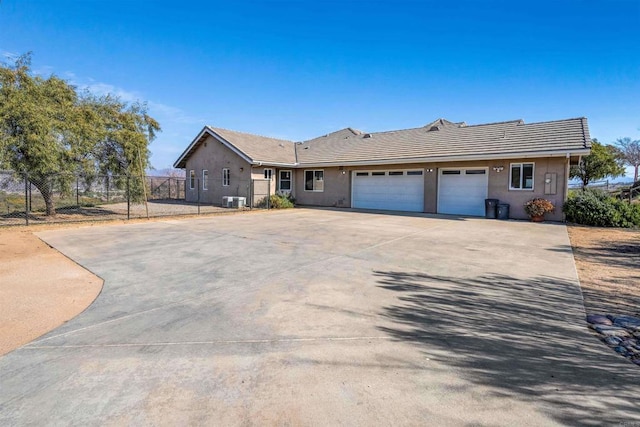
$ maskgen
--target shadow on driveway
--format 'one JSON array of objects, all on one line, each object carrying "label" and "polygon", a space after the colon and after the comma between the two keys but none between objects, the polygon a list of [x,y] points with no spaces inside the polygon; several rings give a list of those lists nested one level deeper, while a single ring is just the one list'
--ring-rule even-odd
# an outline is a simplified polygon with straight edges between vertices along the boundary
[{"label": "shadow on driveway", "polygon": [[502,275],[488,275],[471,279],[465,279],[395,271],[376,271],[379,286],[398,293],[397,304],[384,307],[382,314],[397,326],[378,328],[396,339],[421,346],[431,359],[460,368],[465,379],[477,384],[491,387],[496,393],[538,402],[559,422],[568,424],[599,425],[640,420],[640,407],[637,400],[640,390],[640,368],[613,353],[589,333],[579,304],[567,304],[581,297],[575,283],[551,277],[537,277],[529,281]]}]

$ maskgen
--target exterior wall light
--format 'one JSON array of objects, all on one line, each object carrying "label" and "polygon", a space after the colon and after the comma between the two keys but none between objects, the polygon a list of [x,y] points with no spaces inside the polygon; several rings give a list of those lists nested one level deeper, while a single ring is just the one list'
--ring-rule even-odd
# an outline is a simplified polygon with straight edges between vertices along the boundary
[{"label": "exterior wall light", "polygon": [[427,168],[426,171],[426,172],[431,173],[435,170],[431,168]]},{"label": "exterior wall light", "polygon": [[491,169],[493,169],[493,171],[498,172],[498,173],[504,170],[504,167],[502,166],[495,166]]}]

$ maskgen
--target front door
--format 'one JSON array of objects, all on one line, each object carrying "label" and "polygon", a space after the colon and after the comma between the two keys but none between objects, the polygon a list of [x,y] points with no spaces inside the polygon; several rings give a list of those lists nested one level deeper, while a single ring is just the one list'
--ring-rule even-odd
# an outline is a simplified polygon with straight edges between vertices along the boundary
[{"label": "front door", "polygon": [[292,170],[279,170],[279,183],[278,187],[280,192],[286,194],[290,193],[292,190]]}]

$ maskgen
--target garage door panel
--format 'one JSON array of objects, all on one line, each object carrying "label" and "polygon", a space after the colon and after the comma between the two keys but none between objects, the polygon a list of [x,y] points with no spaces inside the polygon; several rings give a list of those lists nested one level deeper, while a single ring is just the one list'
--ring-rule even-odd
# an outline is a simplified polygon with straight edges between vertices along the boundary
[{"label": "garage door panel", "polygon": [[355,175],[353,181],[353,207],[358,208],[422,212],[424,209],[424,175],[407,175],[404,171],[402,175],[375,175],[361,176]]},{"label": "garage door panel", "polygon": [[441,170],[439,176],[438,209],[438,213],[480,216],[484,216],[484,201],[487,197],[488,187],[488,173],[486,169],[482,168],[461,168],[453,170]]}]

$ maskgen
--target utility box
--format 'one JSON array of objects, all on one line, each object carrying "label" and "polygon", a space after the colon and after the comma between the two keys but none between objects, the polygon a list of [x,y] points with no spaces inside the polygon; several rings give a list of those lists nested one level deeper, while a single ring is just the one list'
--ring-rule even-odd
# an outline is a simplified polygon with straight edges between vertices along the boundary
[{"label": "utility box", "polygon": [[223,196],[222,201],[222,207],[227,208],[232,208],[233,206],[233,197],[229,196]]}]

